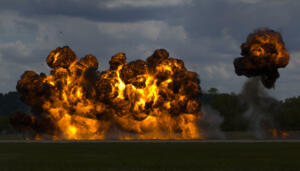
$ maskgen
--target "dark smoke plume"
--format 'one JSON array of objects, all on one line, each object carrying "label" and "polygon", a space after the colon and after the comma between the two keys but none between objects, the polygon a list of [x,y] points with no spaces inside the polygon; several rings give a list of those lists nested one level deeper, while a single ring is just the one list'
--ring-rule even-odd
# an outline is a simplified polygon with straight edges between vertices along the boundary
[{"label": "dark smoke plume", "polygon": [[268,28],[264,28],[253,31],[255,32],[248,35],[246,42],[241,45],[241,55],[244,57],[235,58],[234,63],[235,71],[237,75],[244,75],[248,77],[253,77],[260,76],[263,84],[266,88],[273,88],[276,80],[279,76],[278,68],[283,68],[288,64],[289,60],[289,54],[284,45],[282,37],[280,33],[275,31]]},{"label": "dark smoke plume", "polygon": [[241,45],[241,55],[244,57],[236,58],[234,62],[235,71],[238,76],[243,75],[250,77],[244,85],[240,96],[243,103],[247,104],[248,110],[244,113],[244,117],[249,121],[249,127],[255,134],[259,138],[263,138],[271,132],[276,129],[276,124],[273,117],[280,111],[280,102],[266,93],[265,88],[274,88],[276,80],[279,76],[278,68],[283,68],[289,63],[289,54],[285,47],[280,33],[267,28],[263,28],[254,31],[254,32],[248,35],[246,42]]}]

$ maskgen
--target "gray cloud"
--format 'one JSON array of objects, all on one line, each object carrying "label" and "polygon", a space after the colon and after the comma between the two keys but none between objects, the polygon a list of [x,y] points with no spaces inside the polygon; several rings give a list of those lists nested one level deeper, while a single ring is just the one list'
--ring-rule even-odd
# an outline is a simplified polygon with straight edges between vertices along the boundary
[{"label": "gray cloud", "polygon": [[0,71],[5,74],[0,74],[0,91],[5,92],[13,90],[17,81],[24,70],[34,70],[38,72],[49,72],[45,64],[45,59],[49,52],[59,46],[68,45],[80,56],[91,53],[98,57],[102,69],[106,69],[110,56],[121,51],[126,53],[129,61],[139,58],[145,59],[157,48],[166,48],[174,56],[184,60],[187,67],[198,72],[201,79],[201,86],[205,88],[216,87],[225,92],[239,92],[246,77],[239,77],[235,75],[232,63],[233,59],[239,56],[240,51],[239,46],[246,38],[249,32],[258,27],[269,27],[281,31],[288,49],[292,52],[292,59],[288,68],[280,70],[281,76],[274,91],[269,92],[279,98],[300,95],[300,90],[296,87],[300,83],[299,74],[300,59],[298,44],[300,44],[300,37],[298,21],[300,2],[296,0],[287,0],[283,1],[275,0],[205,0],[201,1],[191,0],[187,1],[179,0],[146,1],[142,0],[109,0],[99,1],[95,0],[87,1],[80,0],[50,1],[33,0],[15,1],[2,0],[0,4]]},{"label": "gray cloud", "polygon": [[112,0],[104,3],[100,3],[100,5],[105,5],[105,7],[112,8],[129,7],[135,7],[137,8],[142,7],[158,7],[171,6],[175,6],[185,4],[189,4],[193,1],[191,0],[151,0],[153,1],[145,0]]}]

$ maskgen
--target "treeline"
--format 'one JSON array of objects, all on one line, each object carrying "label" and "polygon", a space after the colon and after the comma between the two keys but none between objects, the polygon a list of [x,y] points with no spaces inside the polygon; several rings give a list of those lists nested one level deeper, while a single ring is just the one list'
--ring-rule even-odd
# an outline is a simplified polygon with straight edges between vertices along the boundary
[{"label": "treeline", "polygon": [[[204,93],[201,99],[202,104],[210,105],[214,109],[219,112],[219,113],[224,119],[223,124],[222,122],[221,129],[224,131],[244,131],[248,130],[250,125],[249,120],[245,117],[245,113],[249,108],[248,104],[243,102],[242,97],[237,94],[233,93],[227,94],[229,93],[218,93],[218,90],[212,87],[208,92]],[[288,98],[282,101],[275,101],[266,109],[264,114],[270,118],[268,121],[272,122],[268,125],[268,123],[260,123],[262,124],[267,124],[266,128],[271,125],[275,128],[282,130],[293,131],[300,130],[300,96],[296,97]]]},{"label": "treeline", "polygon": [[11,92],[4,94],[0,93],[0,134],[4,133],[8,131],[11,131],[12,129],[9,122],[9,115],[17,111],[22,111],[27,112],[31,109],[28,106],[23,103],[20,99],[20,95],[16,92]]},{"label": "treeline", "polygon": [[15,92],[11,92],[4,94],[0,93],[0,115],[8,115],[17,111],[22,111],[27,112],[29,111],[29,107],[23,103],[20,99],[20,97],[19,93]]},{"label": "treeline", "polygon": [[247,120],[243,117],[243,113],[246,112],[246,111],[248,107],[244,104],[241,103],[239,97],[235,94],[234,93],[228,94],[225,93],[219,94],[216,92],[211,92],[207,93],[204,93],[201,99],[201,103],[204,105],[208,105],[212,108],[216,110],[223,118],[224,119],[222,124],[221,125],[221,130],[224,131],[244,131],[248,129],[248,127]]},{"label": "treeline", "polygon": [[[212,88],[210,90],[204,93],[200,100],[202,104],[211,106],[211,108],[215,109],[222,116],[224,120],[220,128],[224,131],[245,131],[249,129],[249,121],[244,117],[244,113],[250,108],[243,102],[240,96],[234,93],[218,93],[218,89]],[[283,101],[279,101],[268,109],[267,111],[271,116],[276,128],[283,130],[300,130],[300,96],[296,97],[289,98]],[[9,115],[17,111],[29,112],[30,108],[21,101],[18,92],[10,92],[6,94],[0,94],[0,130],[9,127]]]}]

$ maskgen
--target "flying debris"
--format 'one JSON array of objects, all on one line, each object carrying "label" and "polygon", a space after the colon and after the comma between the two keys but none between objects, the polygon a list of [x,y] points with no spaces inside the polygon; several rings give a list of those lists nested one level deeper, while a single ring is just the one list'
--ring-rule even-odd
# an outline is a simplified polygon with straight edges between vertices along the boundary
[{"label": "flying debris", "polygon": [[266,88],[273,88],[276,80],[279,76],[278,68],[283,68],[288,64],[289,60],[289,54],[287,50],[284,45],[282,37],[280,33],[275,31],[268,28],[264,28],[253,31],[255,32],[248,35],[246,42],[241,45],[241,55],[244,57],[235,58],[234,63],[235,71],[237,75],[244,75],[248,77],[254,77],[259,76],[261,77],[261,81]]},{"label": "flying debris", "polygon": [[79,60],[76,55],[68,46],[55,48],[48,56],[46,62],[52,69],[49,76],[43,73],[39,74],[26,70],[17,84],[17,89],[25,103],[31,106],[31,114],[15,113],[11,118],[12,125],[19,130],[28,132],[36,139],[70,139],[74,140],[113,139],[204,139],[200,125],[201,117],[201,106],[199,100],[201,94],[200,81],[197,74],[186,69],[182,60],[169,57],[169,53],[163,49],[158,49],[149,57],[145,60],[138,60],[127,63],[125,53],[119,53],[113,56],[109,62],[110,68],[100,73],[98,69],[98,59],[92,55],[87,55]]}]

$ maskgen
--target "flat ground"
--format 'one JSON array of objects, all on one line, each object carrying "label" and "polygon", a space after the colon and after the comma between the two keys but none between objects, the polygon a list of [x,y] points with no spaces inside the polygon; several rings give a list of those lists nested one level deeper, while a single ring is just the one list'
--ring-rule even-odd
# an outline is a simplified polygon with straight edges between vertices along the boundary
[{"label": "flat ground", "polygon": [[41,171],[54,170],[82,170],[86,171],[93,170],[204,170],[217,171],[230,170],[243,171],[252,170],[256,171],[279,170],[300,170],[300,142],[295,142],[221,142],[217,143],[207,142],[203,143],[195,142],[133,142],[123,143],[117,142],[91,143],[87,142],[77,143],[70,143],[66,142],[60,143],[38,143],[34,142],[28,143],[14,143],[2,142],[0,145],[0,171],[13,170],[32,171],[37,170]]}]

